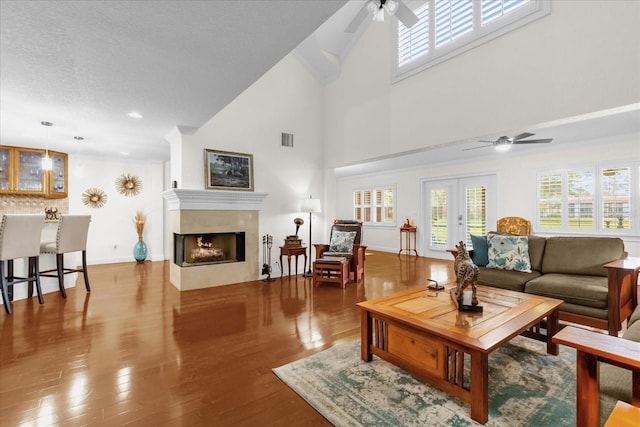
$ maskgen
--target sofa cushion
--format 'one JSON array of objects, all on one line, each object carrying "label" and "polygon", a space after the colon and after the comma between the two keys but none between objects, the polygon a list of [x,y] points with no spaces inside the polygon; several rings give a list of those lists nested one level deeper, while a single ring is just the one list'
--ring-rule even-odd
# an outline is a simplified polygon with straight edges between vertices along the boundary
[{"label": "sofa cushion", "polygon": [[542,266],[542,273],[547,274],[552,273],[597,276],[607,277],[607,269],[603,266],[612,261],[622,258],[624,254],[624,244],[620,238],[598,237],[549,237],[546,242]]},{"label": "sofa cushion", "polygon": [[625,369],[605,363],[599,362],[600,405],[601,417],[602,421],[606,420],[610,414],[617,401],[620,400],[631,403],[632,375],[630,370]]},{"label": "sofa cushion", "polygon": [[[640,321],[640,305],[638,305],[632,313],[628,321],[628,328],[631,328],[632,325],[637,322]],[[637,323],[639,324],[635,326],[640,329],[640,323]],[[640,341],[640,340],[636,340],[639,341]]]},{"label": "sofa cushion", "polygon": [[486,236],[478,236],[470,234],[471,241],[473,249],[472,252],[470,250],[472,261],[478,266],[486,266],[488,263],[488,242]]},{"label": "sofa cushion", "polygon": [[530,280],[542,276],[539,272],[535,271],[528,273],[511,270],[505,270],[491,269],[483,267],[479,267],[478,283],[484,285],[515,291],[523,292],[525,288],[525,284]]},{"label": "sofa cushion", "polygon": [[542,271],[542,263],[547,239],[545,237],[530,235],[528,237],[529,259],[530,257],[531,270]]},{"label": "sofa cushion", "polygon": [[526,293],[534,294],[548,297],[560,299],[568,303],[601,309],[606,309],[608,304],[608,286],[607,279],[599,276],[576,275],[560,274],[545,274],[526,283],[525,288]]},{"label": "sofa cushion", "polygon": [[517,236],[493,234],[489,234],[487,237],[489,249],[488,252],[488,261],[487,268],[522,271],[531,273],[531,267],[528,249],[528,237],[524,236]]}]

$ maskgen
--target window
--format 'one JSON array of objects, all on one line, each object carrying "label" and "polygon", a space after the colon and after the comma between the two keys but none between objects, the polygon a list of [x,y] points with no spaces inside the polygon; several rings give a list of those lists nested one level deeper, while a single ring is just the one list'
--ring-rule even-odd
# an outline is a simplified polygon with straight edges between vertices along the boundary
[{"label": "window", "polygon": [[384,186],[384,187],[354,191],[353,196],[353,215],[354,219],[360,220],[366,225],[395,225],[394,200],[395,190],[393,186]]},{"label": "window", "polygon": [[420,21],[408,30],[401,22],[397,21],[397,65],[394,75],[396,81],[462,53],[507,32],[533,21],[550,13],[550,0],[427,0],[414,10]]},{"label": "window", "polygon": [[597,167],[569,169],[539,173],[537,178],[538,188],[538,228],[542,230],[551,230],[572,232],[580,231],[608,233],[613,231],[627,233],[634,228],[633,208],[634,204],[632,183],[638,181],[638,175],[634,181],[633,168],[629,166],[619,167]]}]

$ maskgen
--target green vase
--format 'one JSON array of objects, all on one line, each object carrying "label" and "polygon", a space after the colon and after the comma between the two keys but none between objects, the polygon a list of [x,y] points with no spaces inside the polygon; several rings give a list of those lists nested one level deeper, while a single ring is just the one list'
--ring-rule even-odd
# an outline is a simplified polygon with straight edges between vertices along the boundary
[{"label": "green vase", "polygon": [[133,253],[134,257],[137,262],[142,262],[146,260],[147,254],[147,246],[144,241],[141,239],[135,243],[133,250]]}]

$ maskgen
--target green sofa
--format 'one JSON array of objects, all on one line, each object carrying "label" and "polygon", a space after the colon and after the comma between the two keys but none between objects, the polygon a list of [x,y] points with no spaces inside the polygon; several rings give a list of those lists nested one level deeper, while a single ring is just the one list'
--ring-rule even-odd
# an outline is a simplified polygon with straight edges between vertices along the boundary
[{"label": "green sofa", "polygon": [[560,299],[564,301],[560,308],[560,320],[571,322],[606,330],[613,336],[621,329],[621,324],[631,313],[637,304],[636,297],[632,298],[632,293],[635,289],[628,275],[619,275],[611,266],[604,268],[608,263],[627,257],[621,238],[599,237],[545,237],[530,235],[528,239],[528,250],[531,272],[527,272],[493,268],[488,268],[477,262],[472,250],[470,254],[480,269],[478,283],[484,285]]}]

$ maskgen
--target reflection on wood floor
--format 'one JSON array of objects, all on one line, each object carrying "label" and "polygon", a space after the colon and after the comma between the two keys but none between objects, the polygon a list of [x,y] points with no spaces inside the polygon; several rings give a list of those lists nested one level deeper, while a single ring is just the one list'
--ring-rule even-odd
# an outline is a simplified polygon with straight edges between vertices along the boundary
[{"label": "reflection on wood floor", "polygon": [[15,301],[13,315],[2,314],[0,329],[0,426],[75,425],[205,426],[330,425],[327,421],[272,373],[271,369],[346,341],[359,340],[360,318],[357,302],[424,285],[428,277],[442,282],[453,278],[452,262],[370,251],[367,256],[365,278],[358,284],[350,283],[344,291],[334,284],[312,284],[311,279],[299,276],[267,282],[258,281],[180,293],[168,281],[168,262],[129,263],[89,266],[92,293],[86,293],[81,277],[65,301],[58,293],[45,294],[45,305],[39,305],[36,299]]}]

